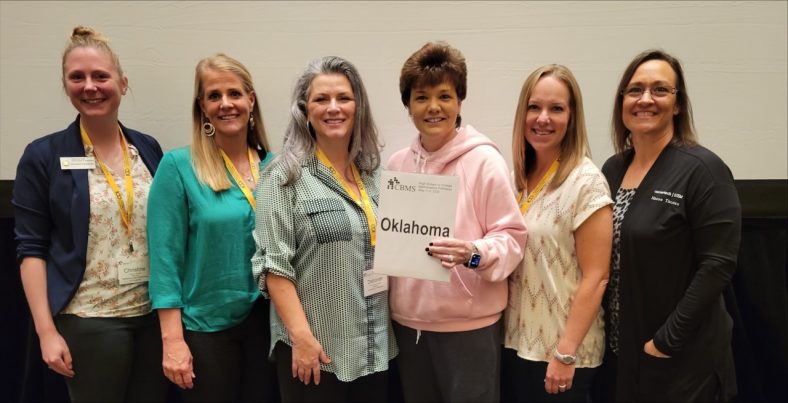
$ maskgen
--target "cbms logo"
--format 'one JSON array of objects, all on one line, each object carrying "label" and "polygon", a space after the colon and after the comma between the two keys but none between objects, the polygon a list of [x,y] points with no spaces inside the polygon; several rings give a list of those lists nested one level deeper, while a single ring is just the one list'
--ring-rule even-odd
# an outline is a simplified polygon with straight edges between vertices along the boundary
[{"label": "cbms logo", "polygon": [[405,191],[409,192],[413,192],[417,191],[415,186],[402,185],[399,180],[395,177],[394,177],[388,180],[388,182],[387,189],[392,190]]}]

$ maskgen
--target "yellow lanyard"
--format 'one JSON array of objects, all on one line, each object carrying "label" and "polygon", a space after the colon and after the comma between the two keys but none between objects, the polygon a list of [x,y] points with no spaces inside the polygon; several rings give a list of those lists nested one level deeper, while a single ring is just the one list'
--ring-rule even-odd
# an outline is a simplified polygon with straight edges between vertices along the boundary
[{"label": "yellow lanyard", "polygon": [[[230,172],[236,183],[246,198],[253,210],[254,210],[256,205],[254,196],[250,188],[246,184],[244,180],[226,153],[220,148],[219,150],[227,168]],[[255,165],[252,150],[247,148],[249,163],[249,167],[255,183],[259,180],[259,171]]]},{"label": "yellow lanyard", "polygon": [[533,190],[528,196],[525,201],[522,200],[523,198],[524,191],[518,193],[518,201],[520,204],[521,213],[524,215],[527,210],[545,186],[550,180],[557,170],[559,166],[559,161],[555,159],[547,171]]},{"label": "yellow lanyard", "polygon": [[359,174],[357,167],[353,163],[351,166],[353,176],[362,199],[357,198],[353,190],[341,174],[337,171],[324,153],[320,148],[316,148],[316,156],[331,172],[334,177],[340,182],[347,193],[351,198],[363,211],[366,217],[368,228],[370,232],[370,241],[372,246],[375,246],[376,240],[376,218],[368,194]]},{"label": "yellow lanyard", "polygon": [[[132,232],[133,200],[133,182],[131,172],[131,164],[128,152],[128,145],[119,126],[118,129],[121,140],[124,169],[126,197],[126,202],[124,203],[120,190],[113,177],[104,163],[103,164],[94,151],[94,157],[102,171],[116,198],[120,213],[121,221],[125,228],[129,237],[129,251],[133,252],[133,245],[131,239]],[[81,138],[84,144],[88,146],[92,147],[92,143],[88,135],[81,122],[80,123]]]}]

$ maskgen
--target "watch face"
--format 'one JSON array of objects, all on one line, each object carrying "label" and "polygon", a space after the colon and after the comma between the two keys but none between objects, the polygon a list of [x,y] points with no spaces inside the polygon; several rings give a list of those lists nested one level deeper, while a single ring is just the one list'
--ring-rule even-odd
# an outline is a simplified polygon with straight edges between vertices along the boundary
[{"label": "watch face", "polygon": [[576,356],[562,354],[560,353],[556,350],[554,350],[553,356],[559,361],[564,364],[569,365],[574,364],[576,361]]},{"label": "watch face", "polygon": [[478,254],[473,253],[469,263],[469,267],[473,268],[477,268],[480,264],[481,256]]}]

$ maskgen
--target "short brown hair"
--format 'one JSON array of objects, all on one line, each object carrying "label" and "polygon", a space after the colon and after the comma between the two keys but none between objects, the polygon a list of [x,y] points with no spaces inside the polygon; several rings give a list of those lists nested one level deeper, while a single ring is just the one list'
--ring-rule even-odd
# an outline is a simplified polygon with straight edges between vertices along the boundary
[{"label": "short brown hair", "polygon": [[629,63],[622,76],[617,89],[614,104],[612,120],[612,139],[616,153],[620,153],[632,147],[630,133],[624,124],[622,115],[623,109],[624,92],[639,66],[648,61],[655,60],[661,60],[667,62],[671,67],[676,75],[676,101],[680,112],[673,117],[674,132],[672,140],[673,144],[690,145],[697,145],[697,139],[690,99],[688,94],[683,71],[680,61],[675,57],[660,49],[649,49],[639,54]]},{"label": "short brown hair", "polygon": [[[465,99],[467,91],[467,68],[464,57],[460,51],[443,41],[439,42],[428,42],[406,60],[401,71],[399,85],[403,106],[409,107],[411,91],[414,87],[435,86],[447,81],[453,85],[460,102]],[[459,115],[455,126],[459,127],[462,119]]]}]

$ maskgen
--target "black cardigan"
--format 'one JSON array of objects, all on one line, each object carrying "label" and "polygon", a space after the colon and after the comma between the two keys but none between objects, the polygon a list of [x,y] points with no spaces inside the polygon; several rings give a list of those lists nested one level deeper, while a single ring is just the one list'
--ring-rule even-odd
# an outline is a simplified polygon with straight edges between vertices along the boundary
[{"label": "black cardigan", "polygon": [[[735,394],[735,376],[730,345],[732,322],[724,306],[722,294],[734,274],[741,233],[741,209],[731,172],[721,159],[704,147],[671,145],[664,149],[639,186],[621,225],[620,252],[620,349],[618,358],[617,401],[651,400],[691,400],[700,382],[715,374],[726,396]],[[616,194],[634,154],[632,149],[608,159],[602,170],[608,181],[612,194]],[[643,345],[653,337],[656,348],[673,358],[665,359],[649,356],[643,352]]]}]

